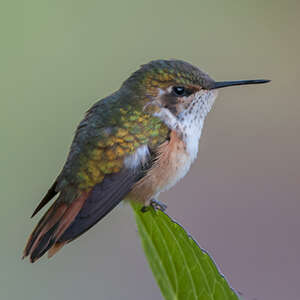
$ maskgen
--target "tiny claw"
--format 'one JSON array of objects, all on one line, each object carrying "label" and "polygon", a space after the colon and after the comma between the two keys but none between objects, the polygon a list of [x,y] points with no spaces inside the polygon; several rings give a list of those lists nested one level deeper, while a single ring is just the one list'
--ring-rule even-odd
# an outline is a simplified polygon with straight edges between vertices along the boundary
[{"label": "tiny claw", "polygon": [[163,212],[166,210],[167,206],[167,205],[155,199],[151,199],[150,204],[154,209],[159,210]]},{"label": "tiny claw", "polygon": [[149,210],[147,206],[143,206],[141,209],[141,212],[144,213],[145,213]]}]

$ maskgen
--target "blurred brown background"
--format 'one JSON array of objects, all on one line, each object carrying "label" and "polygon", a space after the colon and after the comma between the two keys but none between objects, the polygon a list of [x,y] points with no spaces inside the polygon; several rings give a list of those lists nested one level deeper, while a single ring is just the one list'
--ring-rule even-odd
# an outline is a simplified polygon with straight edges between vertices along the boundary
[{"label": "blurred brown background", "polygon": [[300,207],[299,191],[300,165],[299,159],[300,143],[299,58],[300,2],[296,0],[202,1],[67,1],[28,1],[19,3],[11,1],[1,9],[1,79],[0,142],[1,214],[0,299],[44,300],[57,299],[73,300],[86,299],[162,299],[143,254],[130,207],[122,205],[86,234],[65,248],[51,260],[44,259],[33,265],[21,260],[21,253],[25,242],[37,219],[30,220],[29,216],[62,167],[76,126],[92,103],[118,89],[122,81],[141,64],[157,58],[176,58],[186,60],[202,68],[217,80],[264,78],[273,79],[268,85],[229,88],[221,91],[215,106],[207,119],[201,141],[199,158],[186,178],[170,191],[159,197],[168,203],[168,213],[184,226],[212,256],[233,287],[241,291],[247,299],[272,300],[299,299]]}]

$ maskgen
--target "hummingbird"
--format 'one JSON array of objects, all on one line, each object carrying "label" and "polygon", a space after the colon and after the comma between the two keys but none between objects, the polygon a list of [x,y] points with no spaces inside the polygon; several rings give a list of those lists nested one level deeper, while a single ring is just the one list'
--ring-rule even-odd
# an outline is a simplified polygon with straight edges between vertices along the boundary
[{"label": "hummingbird", "polygon": [[163,210],[167,207],[156,199],[160,193],[169,189],[186,175],[197,156],[199,142],[205,118],[216,99],[218,89],[231,86],[266,83],[270,80],[215,81],[207,74],[191,64],[180,60],[156,60],[143,65],[126,80],[122,84],[119,90],[107,97],[98,101],[89,109],[77,128],[66,162],[58,176],[33,213],[32,218],[51,200],[57,195],[57,198],[40,220],[31,234],[24,249],[23,257],[28,257],[33,263],[47,252],[49,258],[64,246],[84,233],[104,217],[123,200],[142,202],[144,212],[149,205]]}]

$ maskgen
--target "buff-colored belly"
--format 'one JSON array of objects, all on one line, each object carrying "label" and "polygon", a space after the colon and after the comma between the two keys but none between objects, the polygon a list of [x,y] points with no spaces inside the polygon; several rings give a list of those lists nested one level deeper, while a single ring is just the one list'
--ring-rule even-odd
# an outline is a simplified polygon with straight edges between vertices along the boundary
[{"label": "buff-colored belly", "polygon": [[173,130],[170,136],[170,140],[162,144],[158,150],[158,158],[148,172],[133,188],[133,189],[129,195],[128,199],[144,203],[146,205],[148,205],[150,200],[161,192],[167,190],[177,183],[181,178],[185,176],[189,169],[192,162],[190,156],[186,151],[186,147],[184,143]]}]

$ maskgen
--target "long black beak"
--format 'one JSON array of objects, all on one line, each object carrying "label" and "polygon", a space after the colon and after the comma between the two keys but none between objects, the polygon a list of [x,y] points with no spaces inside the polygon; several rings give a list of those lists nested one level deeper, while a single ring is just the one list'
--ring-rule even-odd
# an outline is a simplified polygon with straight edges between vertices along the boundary
[{"label": "long black beak", "polygon": [[215,82],[212,87],[211,89],[217,89],[230,86],[243,85],[257,84],[261,84],[270,82],[270,80],[260,79],[256,79],[258,80],[249,80],[231,81],[227,81]]}]

